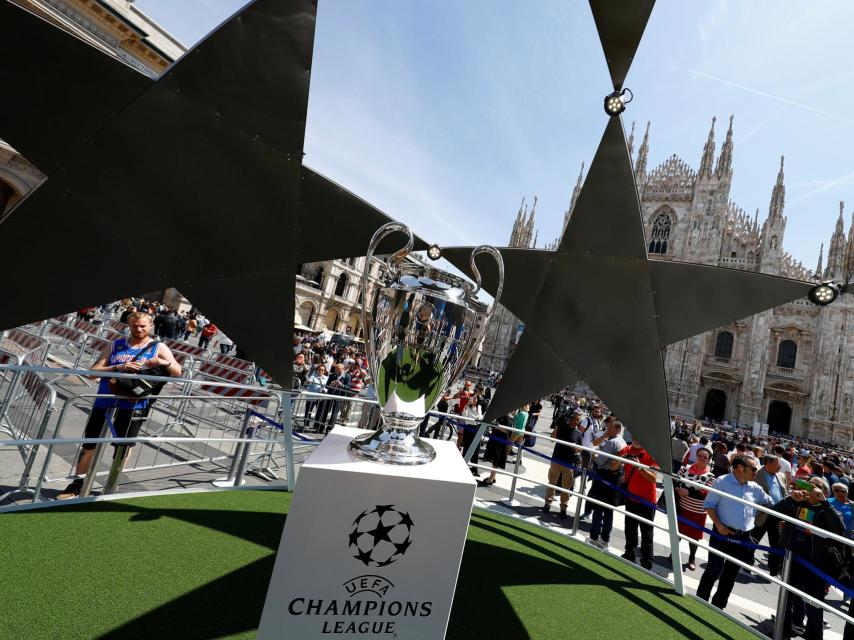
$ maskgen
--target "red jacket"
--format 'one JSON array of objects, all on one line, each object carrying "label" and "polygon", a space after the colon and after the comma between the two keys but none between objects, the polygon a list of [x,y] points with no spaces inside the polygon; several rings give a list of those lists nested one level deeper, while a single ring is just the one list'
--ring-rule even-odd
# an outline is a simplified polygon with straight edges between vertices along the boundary
[{"label": "red jacket", "polygon": [[[626,464],[624,470],[626,481],[626,487],[629,493],[634,495],[650,503],[656,503],[656,485],[655,481],[647,479],[635,466]],[[617,453],[622,457],[632,457],[641,463],[657,469],[659,466],[649,453],[643,448],[638,450],[629,445]]]}]

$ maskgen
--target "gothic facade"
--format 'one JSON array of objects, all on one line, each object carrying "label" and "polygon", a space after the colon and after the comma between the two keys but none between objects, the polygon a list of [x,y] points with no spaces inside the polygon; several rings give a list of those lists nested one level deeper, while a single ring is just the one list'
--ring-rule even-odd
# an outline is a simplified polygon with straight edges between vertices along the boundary
[{"label": "gothic facade", "polygon": [[[850,346],[854,346],[854,329],[848,319],[854,307],[850,296],[844,296],[824,309],[801,299],[669,346],[665,358],[669,400],[673,411],[748,424],[767,423],[770,430],[849,446],[854,444],[852,401],[854,394],[854,360]],[[823,267],[823,246],[814,271],[795,261],[783,248],[786,226],[784,161],[781,157],[777,179],[771,190],[767,216],[760,226],[758,209],[752,218],[729,199],[733,173],[733,122],[731,117],[722,147],[716,156],[714,119],[696,171],[675,155],[648,173],[646,169],[649,147],[649,127],[634,162],[649,252],[654,259],[689,261],[816,281],[827,279],[846,281],[854,263],[854,219],[846,237],[844,227],[844,204],[840,204],[839,218],[830,241],[827,268]]]},{"label": "gothic facade", "polygon": [[[474,364],[479,367],[497,371],[504,370],[524,327],[520,320],[499,303],[490,319],[476,356]],[[534,248],[536,244],[535,216],[536,202],[536,196],[529,214],[527,205],[524,198],[516,217],[507,246],[519,248]]]},{"label": "gothic facade", "polygon": [[[733,421],[743,424],[767,423],[770,430],[850,446],[854,445],[854,303],[851,296],[843,296],[829,307],[819,307],[801,299],[668,346],[664,357],[671,411],[686,415]],[[684,261],[747,270],[818,282],[827,279],[846,282],[854,271],[854,217],[846,235],[843,202],[828,246],[827,265],[823,266],[823,246],[814,271],[797,262],[783,248],[786,225],[784,161],[781,157],[777,179],[771,190],[767,216],[760,222],[758,208],[752,217],[729,199],[733,175],[733,120],[731,116],[719,154],[716,150],[714,118],[696,170],[675,154],[648,171],[649,123],[639,148],[634,154],[634,125],[629,140],[643,213],[648,252],[651,259]],[[518,333],[507,329],[519,324],[506,310],[500,310],[492,321],[483,344],[480,365],[503,370],[515,344]],[[523,242],[531,236],[519,232],[527,224],[534,222],[517,214],[510,246],[534,246]],[[563,224],[568,220],[582,183],[580,175]]]}]

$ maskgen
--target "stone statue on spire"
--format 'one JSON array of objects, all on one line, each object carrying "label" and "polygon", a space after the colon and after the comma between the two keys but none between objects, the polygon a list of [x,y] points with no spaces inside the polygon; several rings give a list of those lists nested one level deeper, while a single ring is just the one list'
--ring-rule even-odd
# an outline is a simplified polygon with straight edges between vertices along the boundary
[{"label": "stone statue on spire", "polygon": [[712,122],[704,148],[699,168],[698,175],[700,178],[711,177],[713,172],[713,168],[715,144],[714,126],[715,128],[716,117],[712,117]]},{"label": "stone statue on spire", "polygon": [[650,121],[648,121],[646,127],[643,139],[640,147],[635,165],[635,177],[639,192],[643,190],[642,186],[646,180],[646,170],[648,158],[649,146],[649,137]]},{"label": "stone statue on spire", "polygon": [[733,124],[734,116],[730,115],[729,126],[717,165],[715,173],[719,179],[726,179],[731,177],[732,169],[733,145]]}]

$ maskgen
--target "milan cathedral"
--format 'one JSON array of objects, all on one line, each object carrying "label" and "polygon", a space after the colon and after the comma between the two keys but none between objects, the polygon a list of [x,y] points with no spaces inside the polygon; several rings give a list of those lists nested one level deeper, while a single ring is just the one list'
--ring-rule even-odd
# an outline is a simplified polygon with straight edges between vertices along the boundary
[{"label": "milan cathedral", "polygon": [[[818,307],[803,299],[741,320],[669,346],[665,359],[669,400],[673,413],[753,426],[756,422],[768,424],[771,431],[850,447],[854,442],[852,403],[854,396],[854,325],[852,296],[844,296],[828,307]],[[649,255],[652,259],[685,261],[760,272],[807,280],[847,281],[854,272],[854,215],[846,237],[844,219],[844,203],[840,203],[839,217],[828,245],[827,264],[823,266],[823,246],[814,271],[803,266],[782,248],[786,225],[784,167],[783,157],[771,193],[767,217],[760,223],[758,209],[752,217],[729,199],[733,173],[733,117],[717,157],[714,118],[696,171],[675,154],[648,172],[649,122],[635,156],[633,124],[629,141],[642,208]],[[503,307],[492,318],[481,348],[479,366],[503,371],[524,327]],[[524,200],[513,225],[509,246],[535,248],[535,200],[529,211]],[[583,183],[583,165],[563,219],[565,228]],[[556,241],[545,248],[555,249]]]}]

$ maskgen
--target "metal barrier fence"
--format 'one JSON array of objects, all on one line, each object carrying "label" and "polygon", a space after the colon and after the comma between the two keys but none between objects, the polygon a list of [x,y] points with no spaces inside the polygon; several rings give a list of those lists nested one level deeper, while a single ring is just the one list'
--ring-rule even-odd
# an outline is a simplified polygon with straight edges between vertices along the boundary
[{"label": "metal barrier fence", "polygon": [[[679,595],[686,595],[682,577],[682,564],[678,541],[683,539],[744,569],[758,575],[779,587],[773,639],[778,640],[784,637],[783,625],[789,595],[794,594],[807,603],[840,618],[850,624],[854,624],[854,618],[825,602],[787,583],[793,563],[797,562],[812,572],[817,568],[787,549],[776,549],[768,552],[785,554],[782,577],[778,578],[720,550],[700,542],[679,532],[674,486],[676,482],[718,495],[721,499],[734,501],[807,531],[811,535],[843,545],[850,550],[854,549],[854,541],[775,510],[731,495],[704,484],[692,481],[643,464],[637,461],[610,454],[538,433],[535,438],[566,446],[654,472],[662,478],[666,505],[667,527],[625,510],[624,516],[669,533],[673,580],[653,574],[671,584]],[[488,425],[482,423],[477,428],[473,443],[463,455],[472,467],[495,472],[512,478],[510,501],[514,498],[517,480],[521,479],[555,491],[568,494],[576,499],[573,521],[573,534],[577,533],[583,501],[614,512],[617,507],[582,493],[590,473],[587,468],[580,468],[565,464],[560,464],[581,475],[581,492],[557,486],[518,473],[523,451],[544,458],[550,458],[523,445],[524,441],[512,444],[505,439],[505,443],[518,449],[513,472],[470,461],[480,444]],[[849,598],[854,597],[854,589],[822,573],[819,577]],[[530,436],[530,432],[502,425],[504,432]],[[771,548],[745,542],[748,547],[763,550]],[[715,531],[704,528],[703,532],[712,536],[722,537]],[[640,497],[635,496],[635,502],[645,502]],[[649,504],[656,509],[653,514],[659,511],[655,504]]]},{"label": "metal barrier fence", "polygon": [[253,381],[254,377],[253,373],[242,370],[236,369],[220,364],[202,360],[195,363],[195,371],[199,374],[209,377],[217,378],[241,384],[249,384]]},{"label": "metal barrier fence", "polygon": [[[276,477],[275,469],[293,466],[283,461],[286,449],[281,430],[274,427],[282,420],[281,397],[266,390],[217,380],[216,388],[226,388],[224,393],[204,393],[208,381],[183,378],[153,378],[148,376],[15,365],[0,366],[0,373],[9,374],[17,389],[9,400],[4,401],[5,412],[1,428],[14,439],[1,443],[6,447],[17,441],[24,463],[17,489],[6,494],[24,492],[33,493],[33,501],[39,500],[42,487],[45,483],[64,481],[73,478],[82,438],[60,440],[60,432],[67,427],[82,431],[81,416],[85,417],[98,395],[89,392],[79,393],[79,386],[70,383],[84,376],[103,377],[128,377],[167,382],[161,393],[155,397],[141,427],[141,434],[148,437],[146,446],[137,448],[128,456],[124,472],[130,474],[141,471],[222,461],[226,464],[240,454],[245,462],[240,474],[256,472],[269,479]],[[38,457],[40,469],[35,489],[30,489],[29,482],[38,451],[37,442],[46,437],[55,441]],[[54,421],[51,416],[56,410],[57,388],[64,400]],[[252,446],[240,447],[241,437],[252,439]],[[55,457],[56,452],[63,452],[65,456]]]},{"label": "metal barrier fence", "polygon": [[[14,439],[0,442],[0,454],[6,447],[18,447],[25,464],[16,492],[31,492],[34,502],[39,500],[45,484],[72,476],[72,467],[57,476],[50,475],[52,457],[60,447],[78,447],[84,442],[98,444],[96,459],[108,444],[139,444],[127,462],[126,474],[158,468],[219,462],[227,474],[217,486],[234,486],[241,483],[248,472],[268,480],[283,468],[289,490],[293,488],[296,476],[295,454],[308,451],[320,442],[330,421],[304,420],[307,403],[330,402],[352,406],[351,418],[364,427],[377,417],[374,400],[317,393],[278,391],[232,383],[222,379],[169,379],[163,393],[157,398],[138,438],[59,438],[61,428],[71,412],[88,408],[95,396],[89,393],[67,396],[52,430],[48,428],[56,410],[53,384],[70,376],[95,375],[118,377],[137,377],[124,374],[97,374],[87,371],[2,365],[0,371],[29,375],[10,407],[12,421],[27,428],[7,429]],[[679,544],[683,539],[748,571],[779,587],[774,639],[782,637],[787,598],[792,594],[850,624],[854,619],[828,603],[787,583],[795,563],[814,571],[806,560],[782,549],[768,551],[785,554],[783,575],[779,578],[703,542],[679,532],[674,483],[697,488],[754,509],[809,532],[812,536],[851,548],[853,541],[798,519],[707,486],[628,459],[538,433],[536,439],[587,452],[659,474],[663,482],[666,524],[626,511],[624,516],[668,533],[672,578],[663,578],[681,595],[686,595]],[[490,425],[451,414],[434,413],[435,418],[450,420],[475,434],[463,457],[474,467],[511,477],[511,501],[519,479],[574,497],[573,534],[577,531],[583,501],[612,512],[618,507],[584,493],[586,482],[594,476],[589,469],[559,462],[581,477],[581,489],[565,488],[519,473],[522,456],[536,456],[552,463],[551,457],[524,446],[524,440],[512,444],[501,433],[531,436],[530,432],[510,427],[489,435],[518,450],[513,471],[470,462]],[[94,464],[84,486],[87,493],[100,477],[105,494],[116,490],[122,455],[118,455],[107,471]],[[821,578],[849,597],[853,593],[850,587],[822,574]],[[41,464],[35,487],[30,489],[32,471]],[[178,429],[190,432],[191,436],[175,435]],[[313,424],[315,433],[301,427]],[[720,535],[705,528],[707,535]],[[762,550],[771,548],[751,545]]]},{"label": "metal barrier fence", "polygon": [[23,362],[34,365],[43,365],[47,357],[49,346],[48,342],[39,336],[28,332],[19,328],[15,328],[4,331],[0,335],[0,347],[6,350],[17,354],[22,357]]},{"label": "metal barrier fence", "polygon": [[192,345],[186,342],[167,338],[162,341],[173,351],[179,351],[190,355],[199,360],[206,359],[209,354],[208,350],[197,345]]},{"label": "metal barrier fence", "polygon": [[117,320],[110,319],[110,320],[105,321],[104,325],[123,336],[128,335],[129,329],[127,324]]},{"label": "metal barrier fence", "polygon": [[211,362],[223,365],[237,370],[251,372],[254,374],[256,367],[254,363],[237,357],[215,352],[212,352],[210,358]]}]

